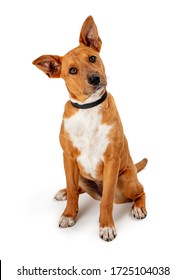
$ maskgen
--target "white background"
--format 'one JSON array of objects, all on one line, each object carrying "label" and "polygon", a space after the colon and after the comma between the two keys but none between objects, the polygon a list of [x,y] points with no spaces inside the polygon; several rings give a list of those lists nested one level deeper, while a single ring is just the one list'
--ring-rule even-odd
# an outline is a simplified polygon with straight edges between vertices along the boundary
[{"label": "white background", "polygon": [[[29,269],[39,265],[43,268],[70,267],[107,269],[108,273],[98,277],[32,277],[32,279],[144,279],[183,279],[185,272],[186,229],[185,231],[185,196],[186,182],[185,178],[186,144],[185,122],[186,118],[185,102],[186,86],[186,10],[185,1],[158,0],[154,1],[107,1],[93,0],[63,1],[56,0],[6,1],[0,3],[0,78],[0,213],[0,258],[2,262],[2,280],[17,279],[31,279],[31,277],[16,276],[17,270],[23,265]],[[131,204],[115,205],[114,215],[118,236],[114,241],[108,243],[101,240],[98,235],[99,202],[92,199],[85,194],[80,197],[80,209],[76,225],[68,229],[58,229],[58,221],[66,203],[53,201],[54,194],[65,185],[62,155],[58,137],[64,105],[68,98],[68,93],[62,80],[49,78],[31,64],[33,60],[43,54],[57,54],[62,55],[72,48],[77,46],[81,25],[90,13],[94,18],[103,42],[101,55],[104,61],[108,78],[108,89],[115,98],[129,143],[132,156],[135,162],[146,156],[149,160],[148,167],[138,175],[146,190],[148,217],[142,221],[135,220],[130,213]],[[109,276],[109,269],[113,266],[171,266],[171,276]]]}]

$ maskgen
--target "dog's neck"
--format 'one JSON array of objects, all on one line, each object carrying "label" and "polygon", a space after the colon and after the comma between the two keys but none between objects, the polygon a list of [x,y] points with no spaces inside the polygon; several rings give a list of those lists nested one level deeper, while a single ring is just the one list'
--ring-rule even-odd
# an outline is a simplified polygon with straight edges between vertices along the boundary
[{"label": "dog's neck", "polygon": [[93,94],[83,102],[77,101],[71,98],[70,99],[72,106],[76,107],[74,108],[83,109],[89,109],[99,105],[100,104],[107,98],[107,93],[106,89],[103,95],[102,92],[104,90],[100,90]]}]

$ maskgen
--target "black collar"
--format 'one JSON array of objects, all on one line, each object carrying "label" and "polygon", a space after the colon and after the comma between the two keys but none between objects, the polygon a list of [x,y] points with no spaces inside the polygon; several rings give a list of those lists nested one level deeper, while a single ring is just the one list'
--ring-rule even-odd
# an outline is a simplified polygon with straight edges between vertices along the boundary
[{"label": "black collar", "polygon": [[81,104],[75,103],[71,101],[72,106],[73,106],[80,109],[88,109],[96,106],[102,103],[107,97],[107,91],[105,91],[105,92],[100,99],[97,100],[93,102],[85,104]]}]

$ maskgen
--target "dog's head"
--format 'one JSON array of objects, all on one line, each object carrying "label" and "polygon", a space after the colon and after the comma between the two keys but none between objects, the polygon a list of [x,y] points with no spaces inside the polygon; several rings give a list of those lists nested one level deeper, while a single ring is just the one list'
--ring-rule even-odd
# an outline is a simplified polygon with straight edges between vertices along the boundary
[{"label": "dog's head", "polygon": [[40,57],[33,61],[33,64],[37,66],[41,70],[48,76],[51,78],[60,78],[60,77],[64,79],[68,90],[72,99],[83,102],[89,97],[94,94],[100,94],[105,91],[106,85],[107,84],[104,66],[102,61],[99,55],[101,48],[102,42],[100,38],[95,24],[91,15],[85,21],[83,25],[80,33],[79,42],[79,46],[73,49],[63,56],[49,55],[44,55]]}]

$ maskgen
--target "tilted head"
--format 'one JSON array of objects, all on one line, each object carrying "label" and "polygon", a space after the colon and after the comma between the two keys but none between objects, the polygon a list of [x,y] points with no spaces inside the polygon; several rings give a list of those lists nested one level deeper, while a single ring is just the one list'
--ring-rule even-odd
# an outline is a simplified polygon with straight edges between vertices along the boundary
[{"label": "tilted head", "polygon": [[43,55],[32,62],[35,65],[47,75],[51,78],[60,78],[60,77],[64,79],[71,98],[77,101],[83,102],[91,96],[97,95],[101,95],[104,93],[107,84],[104,66],[102,61],[99,55],[101,48],[102,43],[92,16],[89,16],[85,21],[83,25],[80,33],[79,42],[79,46],[73,49],[63,56],[51,55]]}]

